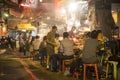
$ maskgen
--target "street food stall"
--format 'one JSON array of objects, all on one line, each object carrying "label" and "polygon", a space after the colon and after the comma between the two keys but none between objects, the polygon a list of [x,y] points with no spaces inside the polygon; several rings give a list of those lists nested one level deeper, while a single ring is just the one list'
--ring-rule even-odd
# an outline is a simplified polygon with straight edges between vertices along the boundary
[{"label": "street food stall", "polygon": [[21,23],[17,25],[18,30],[35,30],[35,27],[28,23]]}]

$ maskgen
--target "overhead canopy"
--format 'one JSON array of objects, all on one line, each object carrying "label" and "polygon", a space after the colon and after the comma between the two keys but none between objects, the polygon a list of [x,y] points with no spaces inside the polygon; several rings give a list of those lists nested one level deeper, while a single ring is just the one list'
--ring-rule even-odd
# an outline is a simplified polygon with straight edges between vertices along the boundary
[{"label": "overhead canopy", "polygon": [[18,30],[35,30],[35,27],[30,24],[26,23],[22,23],[17,25]]},{"label": "overhead canopy", "polygon": [[[5,3],[3,4],[9,8],[11,8],[17,11],[18,12],[22,12],[23,8],[19,6],[20,5],[16,3],[11,0],[0,0],[0,4]],[[3,5],[3,7],[4,7],[4,6]]]}]

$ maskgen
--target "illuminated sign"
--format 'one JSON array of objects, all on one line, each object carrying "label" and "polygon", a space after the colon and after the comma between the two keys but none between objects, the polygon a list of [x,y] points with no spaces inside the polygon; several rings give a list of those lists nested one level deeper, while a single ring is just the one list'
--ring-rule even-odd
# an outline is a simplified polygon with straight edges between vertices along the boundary
[{"label": "illuminated sign", "polygon": [[26,7],[30,7],[30,5],[25,3],[21,3],[20,5]]},{"label": "illuminated sign", "polygon": [[37,8],[38,2],[38,0],[29,0],[31,8]]},{"label": "illuminated sign", "polygon": [[34,3],[35,0],[29,0],[30,3]]},{"label": "illuminated sign", "polygon": [[36,8],[38,3],[38,0],[26,0],[19,5],[26,7]]}]

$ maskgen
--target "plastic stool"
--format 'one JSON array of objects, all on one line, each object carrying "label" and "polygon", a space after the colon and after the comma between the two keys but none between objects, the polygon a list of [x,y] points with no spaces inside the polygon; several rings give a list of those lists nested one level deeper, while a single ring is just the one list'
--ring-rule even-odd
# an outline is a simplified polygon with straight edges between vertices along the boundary
[{"label": "plastic stool", "polygon": [[118,62],[116,61],[108,61],[107,65],[106,78],[108,78],[109,65],[109,64],[113,64],[113,71],[114,69],[113,74],[114,80],[117,80],[117,68]]},{"label": "plastic stool", "polygon": [[62,70],[63,74],[65,70],[65,64],[71,64],[72,63],[74,59],[66,59],[62,61]]},{"label": "plastic stool", "polygon": [[76,80],[78,80],[79,76],[79,72],[75,72],[75,76],[74,73],[72,76],[74,77],[72,78],[76,77]]},{"label": "plastic stool", "polygon": [[72,74],[73,78],[77,78],[75,79],[78,80],[80,75],[81,75],[82,72],[80,72],[83,71],[83,68],[81,64],[81,68],[80,66],[79,69],[82,70],[80,71],[76,71]]},{"label": "plastic stool", "polygon": [[89,67],[94,67],[95,69],[96,76],[96,80],[99,80],[98,75],[98,73],[97,64],[83,64],[84,70],[83,80],[86,80],[86,68]]}]

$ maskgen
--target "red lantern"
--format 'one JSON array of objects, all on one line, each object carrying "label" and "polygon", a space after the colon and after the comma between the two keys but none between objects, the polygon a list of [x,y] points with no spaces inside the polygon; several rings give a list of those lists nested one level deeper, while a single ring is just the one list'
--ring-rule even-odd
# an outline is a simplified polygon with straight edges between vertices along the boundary
[{"label": "red lantern", "polygon": [[6,35],[7,31],[6,27],[2,27],[2,35]]}]

